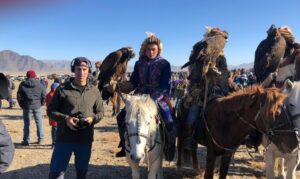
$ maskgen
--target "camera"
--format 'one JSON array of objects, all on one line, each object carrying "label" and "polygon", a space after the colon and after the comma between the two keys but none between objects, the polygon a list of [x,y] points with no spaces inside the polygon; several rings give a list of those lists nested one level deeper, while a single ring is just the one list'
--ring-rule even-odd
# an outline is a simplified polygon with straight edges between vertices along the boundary
[{"label": "camera", "polygon": [[82,113],[80,112],[73,114],[72,117],[75,117],[79,119],[76,124],[78,126],[74,128],[77,128],[75,129],[81,130],[86,128],[90,125],[89,124],[86,120],[85,122],[85,118],[84,118]]}]

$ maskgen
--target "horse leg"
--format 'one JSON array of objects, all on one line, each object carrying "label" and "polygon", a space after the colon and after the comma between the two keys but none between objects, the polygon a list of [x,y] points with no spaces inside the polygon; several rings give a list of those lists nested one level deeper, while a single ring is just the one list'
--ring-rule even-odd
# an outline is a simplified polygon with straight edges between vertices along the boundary
[{"label": "horse leg", "polygon": [[[299,163],[299,160],[297,160],[298,157],[294,155],[291,155],[290,157],[286,159],[287,167],[287,173],[286,178],[289,179],[296,179],[296,170]],[[297,150],[296,152],[298,152]]]},{"label": "horse leg", "polygon": [[232,153],[224,155],[223,155],[221,159],[220,171],[219,176],[220,179],[226,179],[227,174],[228,172],[230,161],[231,161]]},{"label": "horse leg", "polygon": [[113,96],[111,99],[112,104],[113,108],[113,111],[112,116],[115,116],[116,114],[116,100],[117,96],[115,92]]},{"label": "horse leg", "polygon": [[140,177],[139,164],[132,161],[129,156],[130,155],[126,154],[127,161],[129,164],[131,168],[132,174],[132,179],[139,179]]},{"label": "horse leg", "polygon": [[285,173],[284,164],[284,158],[280,158],[282,157],[279,158],[277,164],[278,162],[278,168],[279,170],[278,175],[280,178],[280,176],[284,179],[286,175]]},{"label": "horse leg", "polygon": [[217,156],[214,154],[213,149],[207,148],[206,164],[206,167],[204,177],[206,179],[213,179],[214,169],[214,167],[216,159]]},{"label": "horse leg", "polygon": [[198,164],[197,153],[197,149],[193,150],[192,151],[192,159],[193,167],[197,172],[198,170]]},{"label": "horse leg", "polygon": [[[273,149],[270,145],[269,147],[266,152],[265,157],[266,162],[265,160],[265,162],[266,178],[270,179],[274,179],[275,177],[274,169],[275,157],[273,153],[273,152],[272,148]],[[273,144],[269,144],[271,145]]]},{"label": "horse leg", "polygon": [[177,140],[177,169],[179,169],[179,171],[182,167],[182,151],[183,147],[182,144],[182,140],[183,140],[181,132],[180,132],[178,137]]},{"label": "horse leg", "polygon": [[[153,153],[150,155],[152,155],[151,157],[149,156],[150,157],[149,170],[148,179],[162,179],[163,177],[162,162],[162,158],[163,158],[161,154],[159,155],[161,156],[157,157],[157,153]],[[157,158],[153,161],[152,162],[151,158]]]}]

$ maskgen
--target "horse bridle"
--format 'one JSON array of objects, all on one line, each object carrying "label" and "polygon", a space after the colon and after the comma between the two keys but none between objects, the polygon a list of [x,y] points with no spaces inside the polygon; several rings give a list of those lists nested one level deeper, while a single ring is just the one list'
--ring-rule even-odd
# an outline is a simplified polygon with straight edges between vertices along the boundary
[{"label": "horse bridle", "polygon": [[[281,107],[285,113],[287,118],[288,118],[288,122],[282,123],[284,124],[279,124],[279,125],[272,128],[269,128],[267,127],[265,118],[262,118],[266,132],[263,131],[258,128],[256,122],[259,117],[260,117],[262,108],[260,108],[260,109],[255,116],[255,120],[254,118],[255,124],[253,124],[247,121],[237,112],[235,112],[236,116],[243,122],[252,128],[262,133],[263,134],[267,135],[268,139],[270,139],[275,136],[275,133],[282,132],[294,132],[298,131],[296,129],[288,130],[280,130],[280,128],[281,128],[288,124],[293,125],[293,120],[300,115],[300,114],[294,115],[296,116],[291,116],[290,111],[289,111],[287,106],[285,104],[282,106]],[[203,115],[206,128],[209,134],[212,139],[213,143],[220,148],[226,151],[233,152],[236,150],[234,149],[228,148],[220,145],[214,138],[209,129],[208,126],[206,119],[207,118]],[[260,106],[262,106],[261,104]]]},{"label": "horse bridle", "polygon": [[[149,150],[146,152],[149,152],[153,150],[155,148],[156,144],[161,144],[161,142],[157,139],[159,139],[158,132],[156,132],[156,133],[153,145],[152,142],[151,144],[152,138],[151,133],[147,134],[143,134],[140,132],[141,122],[141,118],[140,109],[138,109],[137,112],[136,117],[137,121],[136,122],[137,128],[137,132],[131,133],[128,132],[128,127],[127,129],[128,124],[127,123],[125,132],[126,138],[128,142],[127,141],[127,146],[125,146],[125,148],[126,152],[130,153],[131,148],[129,140],[132,137],[137,137],[137,144],[140,144],[140,137],[142,137],[146,139],[148,141],[146,145],[147,145]],[[159,129],[159,125],[157,122],[156,127],[158,131]],[[149,126],[149,124],[146,125]],[[153,120],[155,120],[154,118]]]},{"label": "horse bridle", "polygon": [[[294,126],[293,122],[300,114],[299,114],[292,116],[288,107],[285,103],[281,107],[281,108],[285,115],[283,116],[287,118],[284,123],[279,124],[276,126],[268,129],[265,118],[262,118],[263,124],[264,122],[265,132],[259,129],[256,126],[245,120],[237,113],[236,113],[239,118],[242,121],[247,124],[254,129],[267,136],[268,140],[266,148],[271,144],[271,139],[275,137],[277,137],[278,133],[294,132],[295,133],[299,130],[295,128],[291,129],[279,129],[287,125],[289,125]],[[255,119],[255,123],[260,116],[260,109],[256,115]],[[296,135],[298,141],[299,143],[299,140],[298,135]],[[277,145],[281,144],[280,145],[282,144],[281,142]],[[286,152],[281,151],[284,153]],[[299,148],[299,145],[298,146]]]},{"label": "horse bridle", "polygon": [[296,128],[288,130],[279,129],[287,125],[291,125],[295,127],[293,123],[294,120],[299,116],[300,116],[300,114],[299,114],[292,116],[289,109],[288,105],[284,104],[281,107],[282,110],[285,114],[286,119],[287,117],[287,121],[274,127],[268,130],[270,131],[270,132],[274,134],[274,133],[285,132],[294,132],[299,131]]}]

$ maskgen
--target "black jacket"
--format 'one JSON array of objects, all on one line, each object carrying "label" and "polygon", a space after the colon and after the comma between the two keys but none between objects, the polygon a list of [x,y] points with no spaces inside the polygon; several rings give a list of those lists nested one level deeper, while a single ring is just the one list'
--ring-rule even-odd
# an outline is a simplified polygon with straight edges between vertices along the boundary
[{"label": "black jacket", "polygon": [[0,119],[0,174],[2,173],[8,168],[11,163],[13,159],[14,153],[15,150],[14,145],[9,134],[6,130],[4,125]]},{"label": "black jacket", "polygon": [[45,104],[46,93],[45,90],[37,79],[33,78],[28,78],[20,84],[17,94],[17,99],[19,104],[22,109],[37,109],[41,107],[41,106]]}]

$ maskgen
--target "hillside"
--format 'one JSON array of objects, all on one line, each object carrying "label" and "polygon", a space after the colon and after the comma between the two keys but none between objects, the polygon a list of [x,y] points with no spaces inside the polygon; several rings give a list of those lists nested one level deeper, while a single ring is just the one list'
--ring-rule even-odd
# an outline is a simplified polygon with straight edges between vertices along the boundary
[{"label": "hillside", "polygon": [[[5,51],[0,51],[0,72],[2,72],[12,74],[25,74],[28,70],[32,69],[36,71],[37,73],[42,74],[49,74],[53,73],[62,74],[66,74],[70,73],[70,61],[64,60],[39,60],[35,58],[28,55],[21,55],[16,52],[9,50],[3,50]],[[253,67],[253,63],[244,63],[246,64],[236,65],[229,65],[229,69],[240,68],[242,68],[249,69]],[[182,71],[180,66],[176,66],[172,65],[171,68],[172,71]],[[127,71],[129,72],[133,72],[133,67],[129,65]],[[186,71],[188,69],[186,68],[182,70]],[[94,64],[94,62],[91,63]]]}]

